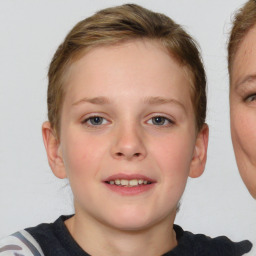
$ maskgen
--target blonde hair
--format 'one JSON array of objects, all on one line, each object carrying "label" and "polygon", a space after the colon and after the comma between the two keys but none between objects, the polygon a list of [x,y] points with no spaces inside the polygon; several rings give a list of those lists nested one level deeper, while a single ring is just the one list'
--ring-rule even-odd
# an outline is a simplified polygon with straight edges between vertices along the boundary
[{"label": "blonde hair", "polygon": [[231,31],[229,40],[228,45],[228,64],[229,76],[231,73],[231,71],[235,55],[242,41],[245,37],[248,32],[256,23],[256,1],[254,0],[248,0],[250,1],[246,2],[244,6],[238,10],[234,17],[232,30]]},{"label": "blonde hair", "polygon": [[92,16],[79,22],[69,33],[62,44],[58,48],[50,64],[48,75],[49,80],[47,101],[48,105],[48,117],[52,127],[58,136],[60,129],[60,113],[65,95],[64,85],[65,83],[65,74],[72,63],[82,56],[87,51],[94,47],[114,44],[136,39],[149,39],[158,40],[179,63],[187,68],[193,84],[192,93],[192,99],[196,120],[196,125],[197,129],[201,128],[205,121],[206,111],[206,78],[204,69],[199,51],[195,42],[181,27],[168,17],[162,14],[153,12],[137,5],[133,4],[126,4],[120,6],[104,9],[98,12]]}]

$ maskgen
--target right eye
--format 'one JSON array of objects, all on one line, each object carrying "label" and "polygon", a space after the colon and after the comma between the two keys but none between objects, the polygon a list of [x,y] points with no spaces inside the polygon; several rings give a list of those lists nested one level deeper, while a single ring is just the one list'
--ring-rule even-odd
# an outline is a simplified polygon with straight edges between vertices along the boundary
[{"label": "right eye", "polygon": [[106,124],[108,121],[104,118],[100,116],[94,116],[87,118],[81,122],[84,124],[87,124],[89,126],[98,126]]}]

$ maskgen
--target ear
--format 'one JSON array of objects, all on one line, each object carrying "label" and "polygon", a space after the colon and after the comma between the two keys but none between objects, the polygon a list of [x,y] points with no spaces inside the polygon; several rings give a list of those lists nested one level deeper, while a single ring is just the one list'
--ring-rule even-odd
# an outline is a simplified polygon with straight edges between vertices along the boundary
[{"label": "ear", "polygon": [[209,135],[209,129],[207,124],[204,124],[197,136],[193,157],[191,162],[189,176],[193,178],[199,177],[203,172],[204,171],[207,157],[207,151]]},{"label": "ear", "polygon": [[43,139],[48,159],[48,162],[55,176],[61,179],[67,178],[66,177],[66,173],[61,151],[60,144],[59,140],[58,140],[54,130],[53,130],[49,121],[43,123],[42,127],[42,131]]}]

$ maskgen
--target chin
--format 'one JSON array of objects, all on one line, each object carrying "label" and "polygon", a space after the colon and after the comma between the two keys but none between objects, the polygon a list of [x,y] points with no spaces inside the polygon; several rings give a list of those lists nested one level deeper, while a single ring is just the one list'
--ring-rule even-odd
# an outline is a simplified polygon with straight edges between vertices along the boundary
[{"label": "chin", "polygon": [[[137,232],[150,229],[151,227],[155,226],[164,221],[166,221],[169,223],[172,218],[170,215],[162,212],[162,214],[153,210],[148,210],[150,211],[132,211],[120,212],[112,215],[111,221],[109,223],[111,226],[118,230],[125,231],[132,231]],[[115,216],[115,218],[112,217]]]},{"label": "chin", "polygon": [[108,220],[108,224],[113,227],[119,230],[128,231],[140,231],[146,229],[154,224],[155,220],[154,216],[148,216],[148,214],[144,212],[140,211],[135,211],[127,210],[127,211],[115,213],[116,214],[111,214],[111,218]]}]

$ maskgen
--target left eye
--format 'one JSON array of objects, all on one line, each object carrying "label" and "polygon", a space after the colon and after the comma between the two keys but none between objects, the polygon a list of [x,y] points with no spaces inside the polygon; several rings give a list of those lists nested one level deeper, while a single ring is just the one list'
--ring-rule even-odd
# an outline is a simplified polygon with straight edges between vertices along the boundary
[{"label": "left eye", "polygon": [[249,96],[244,100],[247,102],[251,102],[256,100],[256,94],[254,94]]},{"label": "left eye", "polygon": [[106,122],[108,121],[104,118],[99,116],[92,116],[94,117],[90,117],[84,120],[83,123],[85,123],[92,126],[98,126],[104,124],[108,123]]},{"label": "left eye", "polygon": [[157,117],[153,117],[147,122],[154,125],[161,126],[170,124],[174,123],[171,120],[165,117],[161,116],[155,116]]}]

